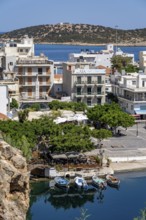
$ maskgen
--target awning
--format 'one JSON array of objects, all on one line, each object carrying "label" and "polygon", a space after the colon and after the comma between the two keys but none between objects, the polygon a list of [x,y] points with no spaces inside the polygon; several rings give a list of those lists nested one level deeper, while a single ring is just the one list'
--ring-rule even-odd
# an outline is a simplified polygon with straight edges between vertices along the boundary
[{"label": "awning", "polygon": [[141,109],[137,110],[136,109],[134,110],[136,114],[142,115],[146,115],[146,110],[139,110]]}]

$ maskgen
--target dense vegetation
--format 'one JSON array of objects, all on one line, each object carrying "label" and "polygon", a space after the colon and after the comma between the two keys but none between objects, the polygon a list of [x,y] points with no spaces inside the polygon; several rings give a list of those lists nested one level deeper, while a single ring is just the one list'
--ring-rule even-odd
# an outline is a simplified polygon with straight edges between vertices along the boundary
[{"label": "dense vegetation", "polygon": [[79,42],[84,43],[103,44],[112,43],[116,43],[116,30],[117,32],[117,42],[120,43],[132,44],[146,42],[146,28],[142,29],[129,30],[125,30],[119,29],[117,30],[113,28],[96,25],[84,24],[75,24],[65,23],[63,24],[58,24],[52,25],[50,24],[28,27],[16,30],[0,35],[0,38],[6,38],[4,39],[10,38],[19,39],[26,35],[32,36],[37,43],[41,42],[56,43],[64,43],[68,42],[73,43]]},{"label": "dense vegetation", "polygon": [[65,110],[80,111],[85,111],[86,108],[87,110],[87,105],[85,103],[81,102],[61,102],[57,100],[53,100],[52,102],[48,103],[50,109],[53,110],[63,109]]},{"label": "dense vegetation", "polygon": [[122,111],[118,104],[114,103],[111,104],[97,105],[92,108],[88,109],[87,114],[88,118],[92,121],[93,121],[94,126],[99,129],[104,128],[108,128],[112,129],[115,134],[118,126],[123,126],[121,127],[127,128],[134,125],[134,118],[128,114]]},{"label": "dense vegetation", "polygon": [[[76,123],[56,124],[53,121],[54,118],[53,111],[51,116],[43,116],[39,119],[37,119],[30,121],[27,120],[29,112],[28,109],[22,110],[19,113],[19,121],[14,121],[10,120],[6,121],[0,121],[0,129],[2,138],[7,142],[18,149],[22,150],[24,156],[30,159],[33,148],[34,149],[42,153],[47,152],[53,152],[64,153],[72,151],[80,152],[89,151],[95,147],[91,140],[91,137],[94,137],[98,139],[98,145],[104,139],[108,138],[112,136],[112,130],[115,134],[117,126],[122,126],[126,128],[134,124],[134,118],[121,110],[118,104],[112,103],[113,104],[97,105],[92,108],[87,109],[87,115],[90,121],[92,121],[95,129],[91,130],[87,125],[77,125]],[[67,108],[68,104],[66,103]]]},{"label": "dense vegetation", "polygon": [[131,63],[132,59],[131,61],[131,57],[125,57],[120,55],[116,55],[111,58],[112,67],[113,73],[116,69],[117,70],[120,72],[123,70],[126,70],[124,71],[128,73],[133,72],[138,72],[139,68],[136,66],[135,66],[132,64]]}]

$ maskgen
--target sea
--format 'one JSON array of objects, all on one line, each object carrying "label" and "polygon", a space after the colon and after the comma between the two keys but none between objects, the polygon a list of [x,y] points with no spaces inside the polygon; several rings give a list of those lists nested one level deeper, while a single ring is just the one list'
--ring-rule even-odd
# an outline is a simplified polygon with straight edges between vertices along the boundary
[{"label": "sea", "polygon": [[[82,45],[62,45],[56,44],[58,45],[52,44],[36,44],[35,47],[35,55],[39,55],[42,53],[47,56],[50,60],[59,61],[67,61],[70,53],[80,53],[83,49],[84,51],[88,50],[97,52],[98,51],[105,49],[105,46],[92,46],[86,45],[88,46]],[[120,46],[119,48],[125,53],[131,53],[135,55],[135,61],[138,62],[139,58],[139,53],[140,51],[144,51],[146,50],[146,46],[137,47],[131,46],[130,47],[124,46]]]},{"label": "sea", "polygon": [[[73,184],[69,190],[60,189],[56,187],[51,189],[49,186],[49,181],[43,181],[31,183],[30,204],[30,208],[28,212],[27,220],[97,220],[134,220],[135,217],[139,217],[141,210],[146,209],[146,171],[132,172],[117,174],[117,175],[121,182],[119,188],[114,188],[107,186],[106,190],[101,190],[90,185],[88,189],[85,191],[77,189]],[[82,214],[85,212],[88,218],[83,218]],[[146,218],[140,218],[141,220]]]},{"label": "sea", "polygon": [[[108,186],[106,190],[100,190],[90,185],[87,191],[78,190],[73,185],[68,191],[56,188],[51,189],[49,181],[43,181],[35,182],[31,183],[30,202],[30,207],[28,211],[27,220],[97,220],[134,220],[134,218],[140,216],[140,211],[146,208],[146,170],[144,171],[123,173],[116,173],[121,182],[119,188],[112,188]],[[69,53],[77,53],[81,51],[87,49],[97,51],[101,50],[106,48],[103,46],[84,46],[62,45],[50,45],[37,44],[35,47],[35,54],[38,55],[43,52],[50,60],[59,61],[67,61]],[[146,50],[146,47],[119,47],[126,53],[135,53],[135,61],[139,62],[138,61],[139,51]],[[86,214],[83,216],[84,212]]]}]

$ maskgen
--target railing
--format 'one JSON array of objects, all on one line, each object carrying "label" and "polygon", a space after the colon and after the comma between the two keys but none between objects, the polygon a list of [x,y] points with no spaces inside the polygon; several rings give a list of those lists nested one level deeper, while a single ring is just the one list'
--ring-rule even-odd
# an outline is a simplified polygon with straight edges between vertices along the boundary
[{"label": "railing", "polygon": [[20,64],[53,64],[53,62],[46,60],[19,60],[15,63]]}]

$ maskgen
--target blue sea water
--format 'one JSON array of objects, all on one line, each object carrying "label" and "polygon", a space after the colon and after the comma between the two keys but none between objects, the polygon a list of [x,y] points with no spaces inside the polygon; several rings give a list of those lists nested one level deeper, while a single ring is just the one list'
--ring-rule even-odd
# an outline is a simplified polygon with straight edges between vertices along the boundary
[{"label": "blue sea water", "polygon": [[[82,49],[85,50],[87,49],[97,51],[101,51],[99,50],[105,49],[105,46],[89,46],[71,45],[60,45],[42,44],[36,44],[35,47],[35,53],[36,55],[40,55],[40,53],[44,53],[50,60],[59,61],[67,61],[69,53],[77,53],[81,52]],[[138,61],[139,57],[139,52],[142,51],[146,50],[146,47],[135,47],[131,46],[129,47],[125,47],[121,46],[122,51],[126,53],[130,53],[135,54],[135,61]]]},{"label": "blue sea water", "polygon": [[40,182],[31,184],[32,189],[31,194],[31,204],[27,220],[61,220],[59,219],[68,220],[74,220],[80,217],[82,207],[85,211],[87,208],[87,212],[90,216],[86,220],[97,220],[95,219],[104,220],[132,220],[136,217],[140,215],[140,210],[146,208],[146,172],[135,173],[132,172],[130,173],[117,174],[121,181],[120,187],[119,189],[108,187],[105,191],[100,191],[96,189],[91,186],[89,190],[85,192],[72,189],[72,191],[65,192],[59,189],[49,191],[49,182]]}]

